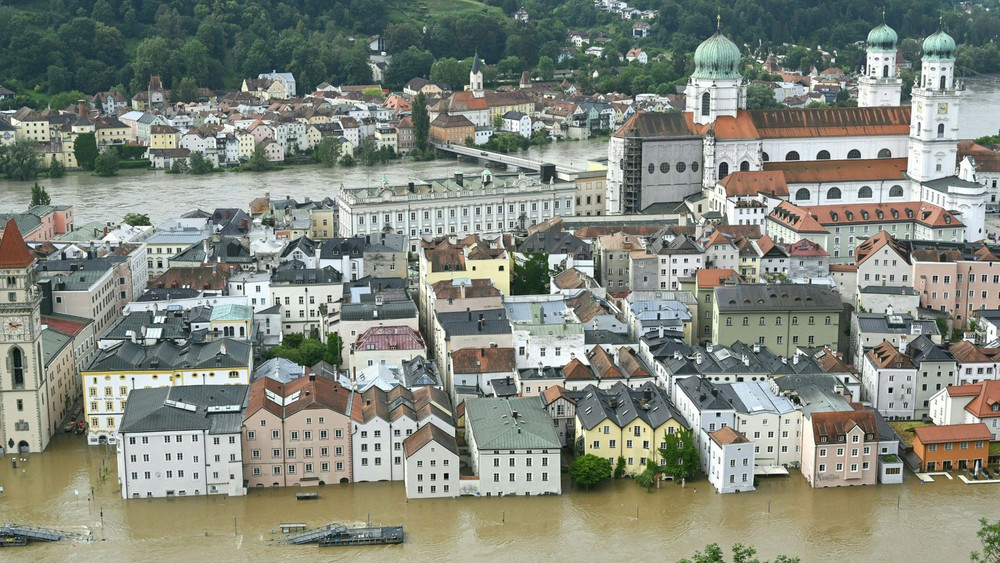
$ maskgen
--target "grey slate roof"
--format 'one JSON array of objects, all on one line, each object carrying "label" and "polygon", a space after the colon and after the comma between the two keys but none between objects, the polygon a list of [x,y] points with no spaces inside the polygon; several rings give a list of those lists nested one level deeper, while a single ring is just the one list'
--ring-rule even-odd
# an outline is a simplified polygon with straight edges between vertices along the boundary
[{"label": "grey slate roof", "polygon": [[149,288],[140,296],[135,300],[139,302],[147,302],[191,298],[197,297],[201,295],[201,291],[193,288]]},{"label": "grey slate roof", "polygon": [[412,301],[395,301],[377,305],[373,303],[350,303],[342,305],[340,315],[342,321],[359,321],[379,319],[402,319],[415,318],[418,313],[416,306]]},{"label": "grey slate roof", "polygon": [[290,263],[285,263],[274,271],[271,280],[273,284],[315,284],[338,283],[342,281],[342,274],[334,268],[329,266],[322,268],[301,268],[287,267]]},{"label": "grey slate roof", "polygon": [[956,362],[954,355],[948,350],[932,341],[927,335],[923,334],[911,341],[907,350],[914,364],[918,366],[924,362]]},{"label": "grey slate roof", "polygon": [[507,317],[506,309],[501,309],[461,312],[445,312],[437,314],[438,320],[447,337],[480,334],[509,334],[513,331]]},{"label": "grey slate roof", "polygon": [[543,409],[537,397],[507,398],[466,398],[466,424],[480,450],[501,450],[550,449],[559,450],[561,445],[551,419]]},{"label": "grey slate roof", "polygon": [[435,363],[421,356],[417,356],[411,360],[404,360],[401,365],[404,381],[404,385],[409,389],[426,386],[440,386],[442,382],[440,374]]},{"label": "grey slate roof", "polygon": [[841,311],[842,302],[838,293],[826,287],[801,284],[744,284],[733,286],[719,286],[714,289],[715,301],[720,312],[787,311],[807,312],[812,311]]},{"label": "grey slate roof", "polygon": [[603,421],[608,419],[619,428],[624,428],[637,418],[642,420],[652,428],[658,428],[672,418],[688,429],[689,424],[667,398],[664,392],[650,382],[646,382],[636,390],[629,389],[624,383],[619,382],[606,391],[592,385],[588,385],[582,398],[577,403],[576,415],[585,429],[590,430]]},{"label": "grey slate roof", "polygon": [[927,334],[936,335],[940,333],[935,320],[916,320],[908,313],[904,314],[892,315],[877,313],[856,313],[855,316],[860,332],[865,333],[892,334],[910,334],[914,325],[919,326],[921,334]]},{"label": "grey slate roof", "polygon": [[[110,371],[187,369],[191,368],[222,369],[248,366],[250,361],[251,345],[247,342],[225,338],[205,343],[192,343],[182,347],[170,341],[163,341],[149,347],[145,347],[127,340],[99,352],[85,371]],[[227,374],[219,373],[218,377],[223,377]],[[224,345],[225,353],[221,353]]]},{"label": "grey slate roof", "polygon": [[244,404],[249,386],[243,385],[203,385],[137,389],[131,390],[119,430],[122,434],[170,431],[203,430],[211,434],[240,434],[243,418]]},{"label": "grey slate roof", "polygon": [[892,295],[906,295],[911,296],[919,294],[913,287],[898,286],[870,285],[860,289],[861,293]]},{"label": "grey slate roof", "polygon": [[517,252],[525,254],[536,253],[573,255],[576,260],[592,260],[592,249],[590,244],[568,232],[561,231],[559,232],[536,232],[530,236],[517,248]]},{"label": "grey slate roof", "polygon": [[595,330],[586,330],[584,333],[584,343],[589,348],[594,345],[632,345],[636,343],[628,334],[614,332],[602,329]]},{"label": "grey slate roof", "polygon": [[695,376],[682,379],[677,382],[677,388],[687,396],[699,411],[710,410],[736,410],[729,398],[724,395],[716,385],[704,378],[699,376]]},{"label": "grey slate roof", "polygon": [[265,377],[284,383],[288,383],[305,375],[305,367],[285,358],[272,358],[258,365],[252,374],[251,381],[252,382]]},{"label": "grey slate roof", "polygon": [[111,340],[129,340],[130,336],[127,332],[132,331],[138,336],[142,336],[144,328],[146,335],[160,339],[185,339],[190,335],[183,314],[175,316],[174,312],[135,311],[124,316],[115,323],[101,338]]}]

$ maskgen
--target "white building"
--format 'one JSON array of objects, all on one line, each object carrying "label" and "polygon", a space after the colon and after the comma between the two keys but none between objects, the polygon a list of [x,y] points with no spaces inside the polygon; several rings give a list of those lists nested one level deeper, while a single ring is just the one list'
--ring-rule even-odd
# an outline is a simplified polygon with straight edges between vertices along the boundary
[{"label": "white building", "polygon": [[456,497],[459,493],[459,460],[457,444],[454,436],[443,431],[434,425],[426,425],[403,441],[405,459],[405,484],[407,498]]},{"label": "white building", "polygon": [[904,351],[906,347],[906,335],[901,335],[899,350],[889,342],[884,341],[867,352],[862,362],[862,399],[868,402],[887,419],[913,419],[916,403],[916,369],[911,359]]},{"label": "white building", "polygon": [[736,429],[752,442],[754,452],[750,464],[768,468],[787,467],[798,467],[801,460],[800,449],[802,425],[802,414],[788,398],[776,394],[766,381],[745,381],[719,386],[720,390],[728,396],[736,398],[731,401],[736,411]]},{"label": "white building", "polygon": [[552,421],[543,409],[538,397],[501,399],[470,398],[466,400],[466,438],[469,446],[473,472],[480,477],[477,481],[469,480],[462,483],[461,494],[504,495],[524,495],[561,494],[560,441],[554,430]]},{"label": "white building", "polygon": [[709,466],[708,479],[719,493],[747,492],[755,490],[754,483],[754,445],[745,435],[729,427],[725,427],[709,434]]},{"label": "white building", "polygon": [[239,497],[246,493],[243,483],[241,441],[242,414],[248,388],[244,385],[201,385],[137,389],[131,396],[119,430],[117,465],[122,498],[159,498],[179,496],[219,494]]}]

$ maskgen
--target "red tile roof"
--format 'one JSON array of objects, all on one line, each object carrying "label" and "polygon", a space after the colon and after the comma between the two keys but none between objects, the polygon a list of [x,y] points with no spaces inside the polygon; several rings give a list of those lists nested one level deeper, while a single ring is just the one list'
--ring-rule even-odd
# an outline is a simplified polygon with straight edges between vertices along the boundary
[{"label": "red tile roof", "polygon": [[720,445],[725,445],[737,443],[745,443],[749,442],[745,435],[728,426],[725,426],[709,434],[713,441]]},{"label": "red tile roof", "polygon": [[467,348],[451,352],[452,368],[453,373],[463,374],[474,373],[512,373],[516,366],[514,348]]},{"label": "red tile roof", "polygon": [[2,239],[0,239],[0,268],[25,268],[29,266],[34,262],[34,258],[30,250],[26,244],[13,218],[8,220],[4,229]]},{"label": "red tile roof", "polygon": [[948,395],[953,397],[976,396],[981,392],[981,384],[963,384],[965,385],[949,386],[947,388]]},{"label": "red tile roof", "polygon": [[699,269],[696,273],[696,281],[697,287],[702,288],[714,287],[725,284],[728,281],[734,280],[743,281],[741,277],[737,274],[735,270],[728,268],[723,269]]},{"label": "red tile roof", "polygon": [[1000,381],[996,380],[991,380],[976,384],[979,388],[979,394],[966,405],[965,410],[981,419],[1000,416],[1000,410],[994,411],[994,405],[1000,405]]},{"label": "red tile roof", "polygon": [[420,333],[407,326],[381,326],[369,328],[358,337],[354,345],[354,350],[425,350],[426,346]]},{"label": "red tile roof", "polygon": [[910,106],[895,106],[893,107],[850,107],[795,109],[757,110],[747,112],[760,138],[785,138],[800,137],[805,138],[822,137],[908,135],[910,126]]},{"label": "red tile roof", "polygon": [[[245,416],[249,417],[262,408],[267,410],[279,418],[286,418],[304,409],[328,409],[360,421],[362,414],[362,402],[359,395],[329,379],[321,377],[301,377],[286,384],[265,376],[252,383],[250,387]],[[268,392],[285,399],[285,405],[283,406],[267,398]],[[289,398],[297,394],[296,400],[290,402]]]},{"label": "red tile roof", "polygon": [[889,369],[913,369],[913,365],[909,356],[900,353],[897,347],[887,340],[883,340],[883,342],[870,350],[867,354],[876,366]]},{"label": "red tile roof", "polygon": [[958,442],[965,441],[989,441],[994,437],[985,423],[975,423],[973,424],[961,424],[937,426],[929,426],[917,427],[913,429],[917,438],[923,444]]},{"label": "red tile roof", "polygon": [[764,163],[764,170],[779,173],[783,173],[785,181],[790,184],[844,181],[861,181],[894,180],[902,181],[907,167],[907,158],[891,158],[889,159],[863,160],[821,160],[778,162],[770,162]]},{"label": "red tile roof", "polygon": [[864,442],[877,441],[879,437],[874,412],[867,410],[854,410],[850,411],[817,412],[812,415],[813,434],[816,444],[825,443],[819,438],[826,437],[826,443],[846,443],[846,434],[856,426],[861,428],[866,435],[872,435],[872,438],[865,438]]},{"label": "red tile roof", "polygon": [[786,246],[786,252],[792,257],[825,257],[829,256],[828,252],[818,244],[803,238],[802,240]]},{"label": "red tile roof", "polygon": [[718,182],[725,190],[727,196],[731,197],[738,196],[753,196],[760,193],[777,196],[788,196],[789,193],[785,175],[779,171],[741,171],[733,172]]}]

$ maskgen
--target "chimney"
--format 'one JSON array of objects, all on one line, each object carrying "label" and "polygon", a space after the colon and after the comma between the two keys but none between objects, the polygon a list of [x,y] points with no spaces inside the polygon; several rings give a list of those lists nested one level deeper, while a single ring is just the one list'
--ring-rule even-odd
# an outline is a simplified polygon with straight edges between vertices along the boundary
[{"label": "chimney", "polygon": [[465,299],[466,295],[466,287],[464,283],[461,283],[459,287],[460,287],[460,297],[461,299]]},{"label": "chimney", "polygon": [[664,336],[664,328],[661,324],[658,328],[658,338],[662,339]]},{"label": "chimney", "polygon": [[464,186],[463,173],[460,171],[456,171],[454,177],[454,182],[460,186]]},{"label": "chimney", "polygon": [[799,354],[795,354],[793,357],[793,365],[797,365],[799,362]]},{"label": "chimney", "polygon": [[908,348],[908,339],[906,334],[901,334],[899,340],[899,352],[903,354],[907,354]]},{"label": "chimney", "polygon": [[220,345],[219,353],[222,355],[226,355],[227,353],[227,347],[225,343],[224,343]]},{"label": "chimney", "polygon": [[712,353],[714,349],[714,345],[710,343],[708,344],[706,344],[705,348],[708,353]]},{"label": "chimney", "polygon": [[478,322],[478,331],[481,332],[483,331],[484,321],[485,320],[480,319]]},{"label": "chimney", "polygon": [[79,117],[84,117],[87,115],[86,102],[82,99],[77,100],[77,111]]}]

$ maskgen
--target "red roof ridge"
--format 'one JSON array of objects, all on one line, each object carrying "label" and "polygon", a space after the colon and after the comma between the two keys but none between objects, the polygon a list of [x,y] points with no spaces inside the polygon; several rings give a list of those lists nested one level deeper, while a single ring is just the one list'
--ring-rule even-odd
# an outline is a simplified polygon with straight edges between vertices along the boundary
[{"label": "red roof ridge", "polygon": [[25,268],[31,265],[35,261],[20,232],[14,219],[10,218],[6,224],[0,244],[0,268]]}]

